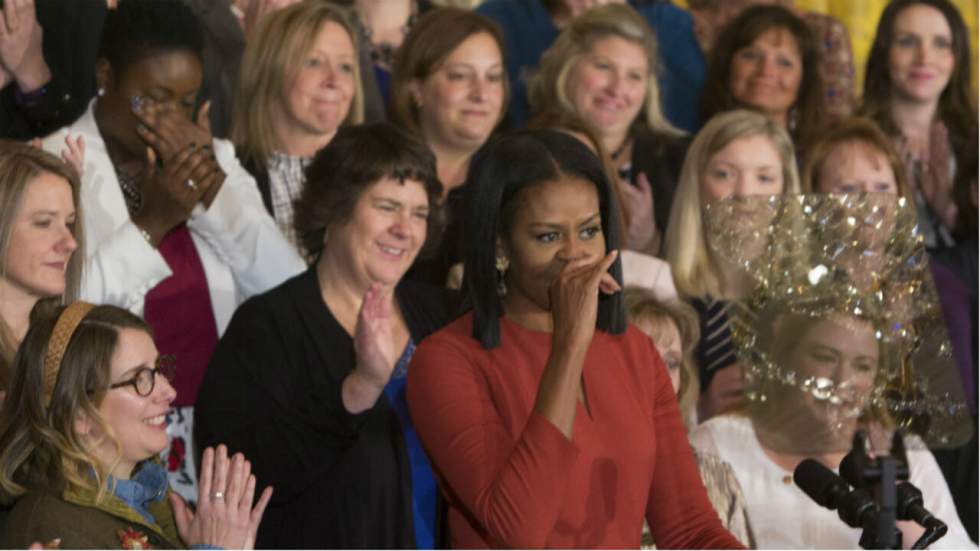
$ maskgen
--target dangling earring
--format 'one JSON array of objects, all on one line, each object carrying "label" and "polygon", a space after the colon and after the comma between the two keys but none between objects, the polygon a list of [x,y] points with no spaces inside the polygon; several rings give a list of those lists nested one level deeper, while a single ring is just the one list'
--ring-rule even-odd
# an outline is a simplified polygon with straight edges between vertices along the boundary
[{"label": "dangling earring", "polygon": [[97,95],[100,97],[104,96],[105,92],[105,89],[101,87],[100,86],[97,90]]},{"label": "dangling earring", "polygon": [[799,115],[797,107],[793,106],[790,110],[788,116],[787,127],[790,132],[794,132],[797,128]]},{"label": "dangling earring", "polygon": [[509,266],[509,260],[505,257],[501,256],[497,256],[495,260],[495,266],[497,274],[497,293],[499,297],[505,296],[507,292],[505,281],[505,276]]}]

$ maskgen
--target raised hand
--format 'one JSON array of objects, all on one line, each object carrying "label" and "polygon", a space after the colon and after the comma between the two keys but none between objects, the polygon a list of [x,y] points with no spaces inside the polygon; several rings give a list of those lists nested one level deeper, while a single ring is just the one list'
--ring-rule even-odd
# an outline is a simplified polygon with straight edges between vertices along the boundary
[{"label": "raised hand", "polygon": [[73,167],[79,178],[81,178],[84,170],[85,143],[83,136],[79,135],[73,139],[69,134],[65,138],[66,148],[61,151],[61,156],[65,163]]},{"label": "raised hand", "polygon": [[[212,140],[209,125],[204,125],[193,121],[182,111],[169,104],[161,104],[146,96],[134,96],[130,99],[132,112],[140,121],[137,131],[141,138],[154,149],[163,161],[168,161],[185,149],[191,146],[211,146]],[[207,111],[208,103],[201,111]]]},{"label": "raised hand", "polygon": [[744,398],[745,384],[741,364],[733,363],[717,371],[711,379],[708,386],[699,398],[698,409],[699,421],[703,422],[712,417],[726,412],[733,409],[741,403]]},{"label": "raised hand", "polygon": [[381,284],[375,283],[365,293],[355,330],[354,343],[357,364],[356,369],[363,378],[382,388],[387,384],[398,358],[398,353],[395,349],[392,322],[392,301],[391,290],[385,291]]},{"label": "raised hand", "polygon": [[640,173],[637,179],[637,186],[633,186],[628,182],[621,179],[617,182],[624,201],[624,207],[628,213],[629,222],[627,243],[629,249],[653,255],[659,253],[660,238],[656,223],[652,188],[645,173]]},{"label": "raised hand", "polygon": [[157,153],[151,148],[147,148],[142,191],[142,205],[139,211],[133,215],[133,222],[150,234],[153,244],[158,244],[170,230],[189,218],[195,206],[210,190],[212,186],[220,185],[225,176],[214,160],[210,147],[192,145],[182,150],[168,161],[164,161],[162,169],[157,166]]},{"label": "raised hand", "polygon": [[272,487],[266,487],[256,505],[252,506],[256,484],[255,476],[250,473],[251,466],[241,453],[229,459],[224,445],[219,445],[216,451],[209,447],[203,452],[197,511],[192,513],[178,494],[172,493],[170,497],[178,532],[182,540],[189,546],[204,544],[229,549],[253,549],[256,532],[272,493]]},{"label": "raised hand", "polygon": [[554,324],[554,337],[556,341],[567,346],[588,346],[593,336],[597,318],[599,293],[612,294],[621,290],[620,286],[608,271],[618,255],[618,251],[614,250],[597,261],[593,258],[588,257],[569,262],[561,271],[549,289],[550,306]]},{"label": "raised hand", "polygon": [[25,92],[33,91],[47,83],[51,77],[50,69],[44,59],[42,50],[43,30],[37,21],[34,0],[3,0],[3,9],[0,13],[0,65],[8,74],[10,79],[16,80],[20,89]]},{"label": "raised hand", "polygon": [[392,291],[376,283],[370,286],[364,296],[354,332],[355,368],[344,380],[342,388],[342,398],[344,406],[350,413],[357,414],[373,407],[391,376],[398,358],[394,340],[393,300]]}]

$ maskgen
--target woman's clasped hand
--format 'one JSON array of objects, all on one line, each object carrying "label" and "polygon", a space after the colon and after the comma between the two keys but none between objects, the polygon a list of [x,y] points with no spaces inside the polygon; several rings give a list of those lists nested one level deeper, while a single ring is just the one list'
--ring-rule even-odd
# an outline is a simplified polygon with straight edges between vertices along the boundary
[{"label": "woman's clasped hand", "polygon": [[191,511],[177,493],[169,494],[178,530],[182,540],[189,545],[205,544],[228,549],[253,549],[258,527],[273,491],[272,487],[266,487],[253,508],[256,485],[256,478],[251,472],[251,464],[240,452],[229,459],[226,446],[220,444],[216,450],[210,447],[204,450],[199,483],[199,494],[196,511]]}]

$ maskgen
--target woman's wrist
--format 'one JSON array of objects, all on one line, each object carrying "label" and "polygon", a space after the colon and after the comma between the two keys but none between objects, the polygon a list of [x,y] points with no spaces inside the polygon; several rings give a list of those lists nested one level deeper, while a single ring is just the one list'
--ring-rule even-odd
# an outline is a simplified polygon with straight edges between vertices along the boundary
[{"label": "woman's wrist", "polygon": [[29,94],[39,89],[48,83],[52,79],[52,74],[49,67],[42,57],[24,64],[24,67],[17,71],[12,73],[12,78],[16,81],[18,88],[22,94]]},{"label": "woman's wrist", "polygon": [[373,407],[383,390],[386,383],[364,375],[364,373],[355,368],[344,380],[342,384],[341,395],[344,408],[350,413],[356,415]]}]

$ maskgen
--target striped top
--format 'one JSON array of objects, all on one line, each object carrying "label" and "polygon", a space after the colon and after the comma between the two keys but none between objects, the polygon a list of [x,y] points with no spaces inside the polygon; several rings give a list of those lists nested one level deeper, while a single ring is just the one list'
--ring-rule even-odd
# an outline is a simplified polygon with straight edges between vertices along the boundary
[{"label": "striped top", "polygon": [[717,371],[738,361],[734,344],[732,341],[731,324],[729,312],[735,303],[721,300],[711,300],[707,301],[695,298],[691,300],[691,304],[698,313],[701,337],[695,349],[695,358],[697,362],[702,391],[708,388],[711,379]]}]

